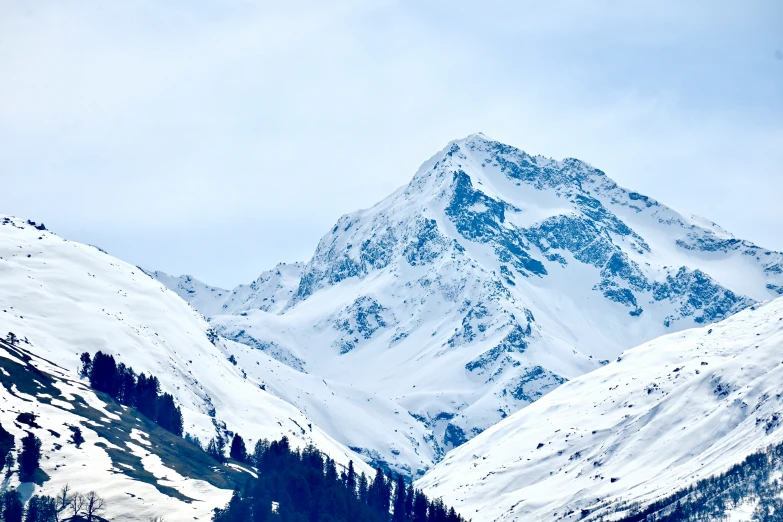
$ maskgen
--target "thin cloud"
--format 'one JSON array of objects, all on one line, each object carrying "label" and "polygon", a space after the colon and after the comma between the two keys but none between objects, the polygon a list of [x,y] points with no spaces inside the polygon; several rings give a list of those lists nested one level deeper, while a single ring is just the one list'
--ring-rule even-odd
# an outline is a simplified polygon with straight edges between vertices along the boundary
[{"label": "thin cloud", "polygon": [[778,36],[774,21],[782,9],[777,2],[756,2],[752,8],[728,2],[719,10],[710,3],[644,2],[634,4],[565,2],[557,10],[539,3],[491,2],[480,10],[475,3],[352,2],[279,4],[139,1],[130,3],[76,2],[2,3],[0,11],[0,167],[4,173],[0,211],[40,220],[70,238],[94,243],[135,264],[176,273],[189,272],[223,287],[246,281],[277,262],[306,259],[339,215],[372,205],[411,178],[418,166],[450,140],[479,130],[536,154],[580,157],[602,168],[619,182],[687,211],[706,215],[740,236],[783,251],[783,236],[768,223],[783,218],[778,204],[782,100],[779,96],[779,71],[757,57]]}]

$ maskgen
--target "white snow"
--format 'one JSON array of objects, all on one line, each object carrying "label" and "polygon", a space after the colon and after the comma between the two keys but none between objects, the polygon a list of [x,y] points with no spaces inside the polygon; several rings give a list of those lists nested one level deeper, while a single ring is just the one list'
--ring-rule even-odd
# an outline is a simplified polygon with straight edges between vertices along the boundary
[{"label": "white snow", "polygon": [[713,325],[665,336],[623,353],[617,361],[568,383],[452,451],[417,483],[429,495],[439,497],[476,522],[494,520],[577,520],[581,509],[596,509],[590,519],[606,513],[605,508],[621,500],[648,502],[676,491],[696,481],[724,471],[753,452],[783,439],[783,431],[771,418],[783,405],[780,387],[783,377],[783,299],[777,299],[754,310],[747,310]]}]

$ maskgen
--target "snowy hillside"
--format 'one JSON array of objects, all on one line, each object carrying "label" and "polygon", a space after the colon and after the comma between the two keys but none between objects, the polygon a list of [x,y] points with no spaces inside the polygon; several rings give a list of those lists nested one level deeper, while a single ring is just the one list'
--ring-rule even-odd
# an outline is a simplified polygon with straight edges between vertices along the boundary
[{"label": "snowy hillside", "polygon": [[[104,351],[138,371],[157,376],[164,391],[172,394],[182,409],[185,431],[204,440],[237,432],[252,443],[260,438],[277,439],[286,434],[295,446],[312,443],[344,465],[351,459],[358,462],[359,457],[333,439],[296,408],[263,389],[262,383],[229,360],[231,343],[220,340],[203,318],[175,294],[137,268],[116,259],[93,247],[67,241],[33,224],[7,217],[0,220],[0,332],[13,332],[30,352],[60,367],[75,381],[80,353]],[[103,476],[97,472],[91,488],[98,490]]]},{"label": "snowy hillside", "polygon": [[[377,453],[395,466],[421,472],[420,460],[436,461],[447,451],[566,382],[611,361],[624,350],[664,334],[716,321],[783,292],[783,256],[736,238],[709,221],[680,214],[646,196],[618,186],[602,172],[576,159],[558,161],[528,154],[479,134],[455,141],[422,165],[410,183],[373,207],[342,217],[320,242],[312,259],[300,269],[302,275],[290,300],[279,307],[284,291],[275,296],[276,309],[263,310],[258,298],[232,300],[231,311],[215,315],[211,288],[160,278],[206,315],[221,335],[260,350],[291,368],[392,401],[419,422],[424,430],[410,439],[408,452],[388,445],[367,446],[345,433],[333,432],[336,439],[367,453]],[[307,401],[290,399],[303,410]]]},{"label": "snowy hillside", "polygon": [[[17,489],[26,501],[33,493],[54,496],[67,483],[74,492],[96,491],[107,503],[106,517],[110,519],[147,521],[155,517],[163,517],[167,520],[208,520],[212,509],[226,503],[234,486],[246,480],[248,472],[228,467],[222,470],[202,451],[125,408],[121,408],[74,378],[71,372],[24,351],[26,343],[16,348],[0,340],[0,399],[0,423],[16,440],[17,451],[26,432],[31,432],[42,441],[41,468],[32,482],[21,483],[17,465],[6,472],[2,490]],[[77,445],[71,439],[74,426],[79,428],[85,441]]]},{"label": "snowy hillside", "polygon": [[607,366],[568,383],[450,453],[417,483],[429,494],[442,497],[476,522],[495,520],[593,520],[612,512],[622,501],[648,503],[712,475],[723,472],[752,452],[783,440],[783,396],[780,391],[783,380],[783,297],[715,324],[668,335],[628,351]]}]

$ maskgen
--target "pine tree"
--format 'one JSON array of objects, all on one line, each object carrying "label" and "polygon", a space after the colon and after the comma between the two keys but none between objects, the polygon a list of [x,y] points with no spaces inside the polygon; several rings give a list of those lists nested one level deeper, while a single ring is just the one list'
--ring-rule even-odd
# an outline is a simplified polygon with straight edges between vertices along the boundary
[{"label": "pine tree", "polygon": [[412,481],[408,486],[406,493],[405,506],[406,520],[412,520],[413,516],[413,503],[415,494],[415,490]]},{"label": "pine tree", "polygon": [[143,373],[138,376],[136,388],[136,408],[149,419],[155,421],[157,415],[158,397],[160,393],[160,387],[159,382],[155,376],[148,377]]},{"label": "pine tree", "polygon": [[122,404],[128,406],[132,406],[135,404],[136,390],[136,378],[135,373],[132,368],[128,367],[123,363],[120,363],[117,368],[118,388],[117,400]]},{"label": "pine tree", "polygon": [[36,495],[31,498],[28,504],[24,520],[26,522],[57,522],[57,512],[55,499],[47,496],[38,496]]},{"label": "pine tree", "polygon": [[427,522],[428,502],[426,496],[422,492],[417,490],[415,493],[413,505],[413,516],[412,518],[413,522]]},{"label": "pine tree", "polygon": [[7,465],[7,458],[11,453],[13,449],[15,444],[15,440],[14,436],[0,425],[0,470]]},{"label": "pine tree", "polygon": [[[330,522],[392,522],[388,510],[391,481],[380,470],[376,470],[376,481],[369,486],[366,476],[362,473],[357,479],[350,463],[348,469],[338,475],[335,461],[324,455],[311,444],[301,450],[291,450],[287,438],[265,444],[256,444],[257,453],[254,457],[258,470],[257,476],[235,491],[225,508],[215,510],[212,522],[263,522],[280,520],[302,522],[307,521]],[[424,505],[423,517],[417,522],[465,522],[453,510],[449,510],[439,501],[433,502],[432,520],[427,518],[427,498],[420,492],[413,492],[400,477],[395,477],[396,495],[404,495],[406,504],[410,495],[421,499],[412,501],[414,505]],[[358,495],[347,486],[351,474],[357,483]],[[372,507],[362,500],[369,497],[380,509]],[[397,510],[397,515],[405,512],[405,507]],[[279,506],[272,511],[272,500]],[[395,495],[395,503],[401,502]],[[406,516],[403,522],[411,522]]]},{"label": "pine tree", "polygon": [[447,512],[445,507],[442,501],[443,500],[439,498],[429,503],[428,518],[428,522],[447,522]]},{"label": "pine tree", "polygon": [[221,438],[217,437],[210,440],[206,450],[207,454],[220,463],[225,462],[225,458],[224,449],[225,444]]},{"label": "pine tree", "polygon": [[22,478],[27,479],[31,478],[33,474],[38,468],[41,455],[41,441],[31,432],[27,432],[27,434],[22,440],[22,450],[19,461],[20,469],[20,474]]},{"label": "pine tree", "polygon": [[15,490],[11,490],[1,494],[0,499],[1,504],[0,506],[3,522],[22,522],[23,512],[23,505],[19,493]]},{"label": "pine tree", "polygon": [[246,448],[243,438],[239,434],[235,434],[234,438],[233,438],[230,450],[230,457],[235,460],[245,463],[248,459]]},{"label": "pine tree", "polygon": [[81,377],[86,378],[90,373],[92,364],[92,360],[91,355],[87,352],[83,352],[80,357],[81,366],[79,372]]},{"label": "pine tree", "polygon": [[119,385],[119,381],[117,375],[117,368],[115,360],[113,356],[104,354],[100,351],[95,354],[89,373],[90,385],[93,389],[106,393],[116,399],[118,395]]},{"label": "pine tree", "polygon": [[9,475],[12,473],[12,469],[16,460],[16,459],[13,453],[9,452],[6,456],[2,464],[6,469],[7,467],[6,474]]},{"label": "pine tree", "polygon": [[349,462],[348,469],[345,480],[346,488],[351,496],[356,496],[357,480],[355,471],[352,460]]},{"label": "pine tree", "polygon": [[325,464],[325,478],[328,483],[334,482],[338,480],[338,476],[335,461],[327,456]]},{"label": "pine tree", "polygon": [[390,489],[388,485],[384,474],[380,467],[376,469],[375,477],[369,488],[368,495],[368,504],[379,513],[388,513],[390,506]]},{"label": "pine tree", "polygon": [[358,485],[358,497],[360,501],[364,504],[369,504],[368,495],[368,489],[369,487],[368,480],[363,471],[359,476]]},{"label": "pine tree", "polygon": [[269,441],[266,439],[260,439],[255,444],[253,453],[252,458],[252,464],[257,467],[260,466],[261,459],[265,453],[269,448]]},{"label": "pine tree", "polygon": [[405,522],[406,518],[405,514],[406,494],[407,488],[403,476],[398,473],[394,493],[393,512],[393,516],[392,518],[393,522]]},{"label": "pine tree", "polygon": [[172,395],[165,393],[158,398],[155,416],[155,420],[158,425],[167,430],[179,436],[182,436],[183,430],[183,418],[180,408],[176,406]]}]

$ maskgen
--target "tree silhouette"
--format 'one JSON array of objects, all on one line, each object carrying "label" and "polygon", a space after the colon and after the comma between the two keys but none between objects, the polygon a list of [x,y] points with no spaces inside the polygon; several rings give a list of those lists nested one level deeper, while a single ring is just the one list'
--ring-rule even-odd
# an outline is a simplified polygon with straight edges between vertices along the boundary
[{"label": "tree silhouette", "polygon": [[21,478],[24,482],[31,478],[37,468],[38,470],[41,454],[41,441],[31,432],[27,432],[27,434],[22,440],[22,451],[19,460]]},{"label": "tree silhouette", "polygon": [[239,434],[235,434],[234,438],[233,438],[230,450],[230,457],[240,462],[247,462],[248,458],[246,449],[245,444],[243,438]]}]

